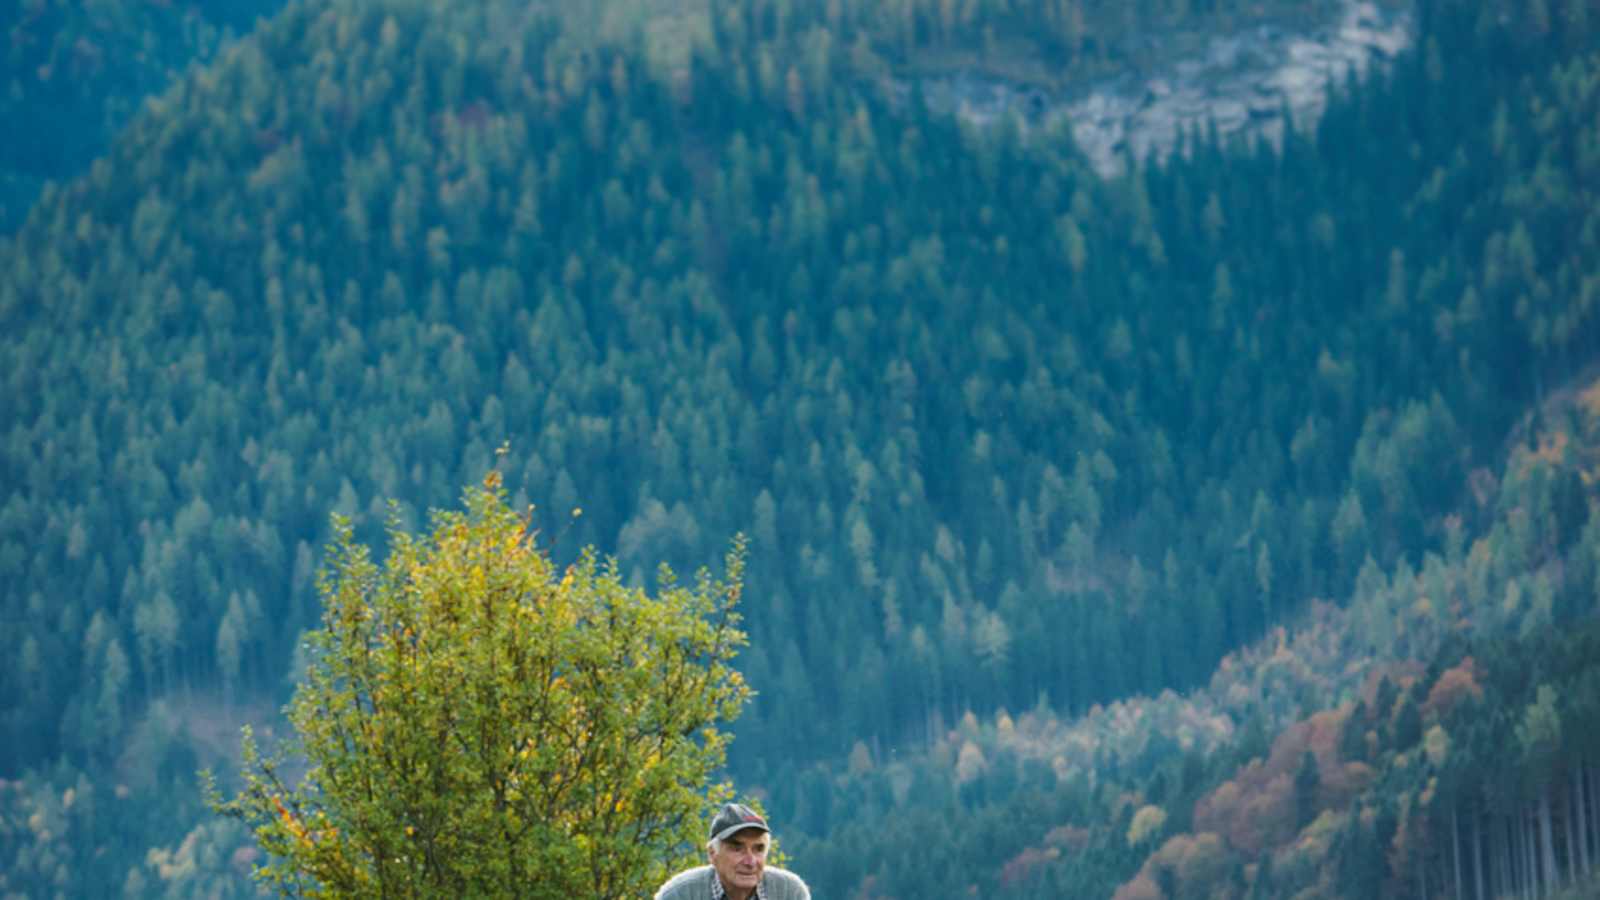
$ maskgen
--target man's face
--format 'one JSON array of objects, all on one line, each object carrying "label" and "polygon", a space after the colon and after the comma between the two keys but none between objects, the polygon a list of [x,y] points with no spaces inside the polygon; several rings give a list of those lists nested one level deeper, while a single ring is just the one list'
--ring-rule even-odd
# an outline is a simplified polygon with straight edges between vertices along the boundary
[{"label": "man's face", "polygon": [[737,832],[722,841],[710,854],[710,862],[727,890],[745,892],[753,890],[758,884],[764,869],[769,842],[769,836],[766,832],[753,828]]}]

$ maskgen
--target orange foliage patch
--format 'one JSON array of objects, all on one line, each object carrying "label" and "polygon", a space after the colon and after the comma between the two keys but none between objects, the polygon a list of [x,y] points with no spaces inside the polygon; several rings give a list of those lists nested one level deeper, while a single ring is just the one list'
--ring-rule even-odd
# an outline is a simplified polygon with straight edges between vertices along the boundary
[{"label": "orange foliage patch", "polygon": [[1003,886],[1010,888],[1031,881],[1036,870],[1046,863],[1060,857],[1060,851],[1056,848],[1046,848],[1028,847],[1004,864],[1001,870],[1000,879]]},{"label": "orange foliage patch", "polygon": [[1268,769],[1275,774],[1292,774],[1299,769],[1304,753],[1308,750],[1313,753],[1320,768],[1333,768],[1337,763],[1337,750],[1340,736],[1353,708],[1346,705],[1332,710],[1325,710],[1286,729],[1274,743],[1268,762]]},{"label": "orange foliage patch", "polygon": [[1191,884],[1214,883],[1227,867],[1231,858],[1221,839],[1215,833],[1203,832],[1194,836],[1182,835],[1170,839],[1151,859],[1155,866],[1173,869],[1180,883]]},{"label": "orange foliage patch", "polygon": [[1113,896],[1112,900],[1166,900],[1164,894],[1151,876],[1142,871],[1132,879],[1119,887]]},{"label": "orange foliage patch", "polygon": [[1482,698],[1483,692],[1477,681],[1478,671],[1471,656],[1465,658],[1456,666],[1441,673],[1423,704],[1421,711],[1426,720],[1434,720],[1447,714],[1466,698],[1477,700]]},{"label": "orange foliage patch", "polygon": [[1206,831],[1195,835],[1180,835],[1172,837],[1155,853],[1148,858],[1136,877],[1120,887],[1113,896],[1113,900],[1165,900],[1157,874],[1167,872],[1175,883],[1183,885],[1217,884],[1233,861],[1233,856],[1218,835]]},{"label": "orange foliage patch", "polygon": [[1294,837],[1293,778],[1286,774],[1270,775],[1261,760],[1255,760],[1245,767],[1234,781],[1227,782],[1195,805],[1194,826],[1198,829],[1219,833],[1230,846],[1253,857],[1266,846],[1280,844]]},{"label": "orange foliage patch", "polygon": [[1320,809],[1341,808],[1372,782],[1372,769],[1357,763],[1346,763],[1339,755],[1339,740],[1354,708],[1348,704],[1333,710],[1322,711],[1285,729],[1274,742],[1266,760],[1254,760],[1195,805],[1194,828],[1220,834],[1232,848],[1251,856],[1267,847],[1280,846],[1295,839],[1294,781],[1307,751],[1315,757],[1320,778],[1315,800]]},{"label": "orange foliage patch", "polygon": [[1318,805],[1325,809],[1338,809],[1347,805],[1350,800],[1371,786],[1376,777],[1372,767],[1363,762],[1347,762],[1335,768],[1323,768],[1320,772],[1322,780],[1318,795]]}]

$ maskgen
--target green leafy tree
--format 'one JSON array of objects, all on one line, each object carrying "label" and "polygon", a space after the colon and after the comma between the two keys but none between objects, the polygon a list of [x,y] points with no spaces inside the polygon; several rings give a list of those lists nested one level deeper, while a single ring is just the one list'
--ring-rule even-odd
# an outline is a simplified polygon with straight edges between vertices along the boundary
[{"label": "green leafy tree", "polygon": [[[624,585],[614,564],[601,565],[591,550],[561,572],[537,546],[524,518],[508,507],[497,473],[466,494],[465,511],[436,512],[431,534],[416,538],[391,523],[388,558],[380,568],[353,536],[350,522],[334,517],[334,540],[318,586],[324,603],[322,627],[309,636],[312,659],[286,712],[296,734],[273,754],[263,753],[246,731],[242,790],[230,801],[211,790],[213,808],[249,822],[268,857],[255,876],[277,890],[308,896],[636,897],[647,893],[695,846],[702,810],[727,793],[708,778],[722,764],[729,736],[717,727],[738,715],[750,692],[729,663],[744,640],[735,610],[741,589],[742,541],[729,553],[724,580],[703,572],[692,589],[677,585],[665,568],[656,597]],[[286,785],[286,770],[303,769],[298,785]]]}]

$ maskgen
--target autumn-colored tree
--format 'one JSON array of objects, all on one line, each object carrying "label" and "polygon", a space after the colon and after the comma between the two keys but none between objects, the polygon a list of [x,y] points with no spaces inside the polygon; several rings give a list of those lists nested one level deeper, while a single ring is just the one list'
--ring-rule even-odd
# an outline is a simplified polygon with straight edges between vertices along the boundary
[{"label": "autumn-colored tree", "polygon": [[1216,834],[1203,832],[1196,835],[1178,835],[1171,838],[1147,860],[1136,877],[1121,887],[1114,896],[1116,900],[1194,900],[1211,895],[1212,887],[1221,881],[1233,858],[1225,842]]},{"label": "autumn-colored tree", "polygon": [[[269,860],[255,870],[258,879],[277,890],[312,896],[636,897],[644,894],[695,846],[702,810],[726,792],[708,781],[723,761],[728,736],[717,727],[738,715],[749,691],[729,663],[744,640],[735,610],[741,587],[742,546],[736,543],[721,581],[703,573],[692,590],[666,579],[656,597],[622,584],[615,565],[602,565],[591,551],[562,572],[536,544],[524,518],[509,508],[497,472],[466,494],[466,510],[436,513],[431,534],[416,538],[391,524],[389,556],[380,569],[341,518],[319,586],[325,607],[321,628],[309,637],[313,658],[287,711],[296,736],[271,757],[244,735],[244,788],[230,801],[212,791],[215,808],[249,822]],[[285,772],[305,772],[292,788]]]},{"label": "autumn-colored tree", "polygon": [[1482,698],[1484,692],[1477,682],[1477,668],[1472,656],[1467,656],[1457,665],[1442,672],[1429,692],[1421,710],[1427,718],[1433,719],[1447,714],[1461,702],[1468,699],[1477,700]]}]

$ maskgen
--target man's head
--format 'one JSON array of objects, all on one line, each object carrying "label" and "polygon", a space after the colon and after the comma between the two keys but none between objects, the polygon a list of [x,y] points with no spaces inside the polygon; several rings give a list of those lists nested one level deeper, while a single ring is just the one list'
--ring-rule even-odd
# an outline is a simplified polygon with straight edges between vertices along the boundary
[{"label": "man's head", "polygon": [[747,896],[758,884],[764,871],[766,856],[770,843],[770,833],[765,820],[746,805],[729,803],[723,806],[712,820],[708,845],[709,861],[729,894],[736,897]]}]

